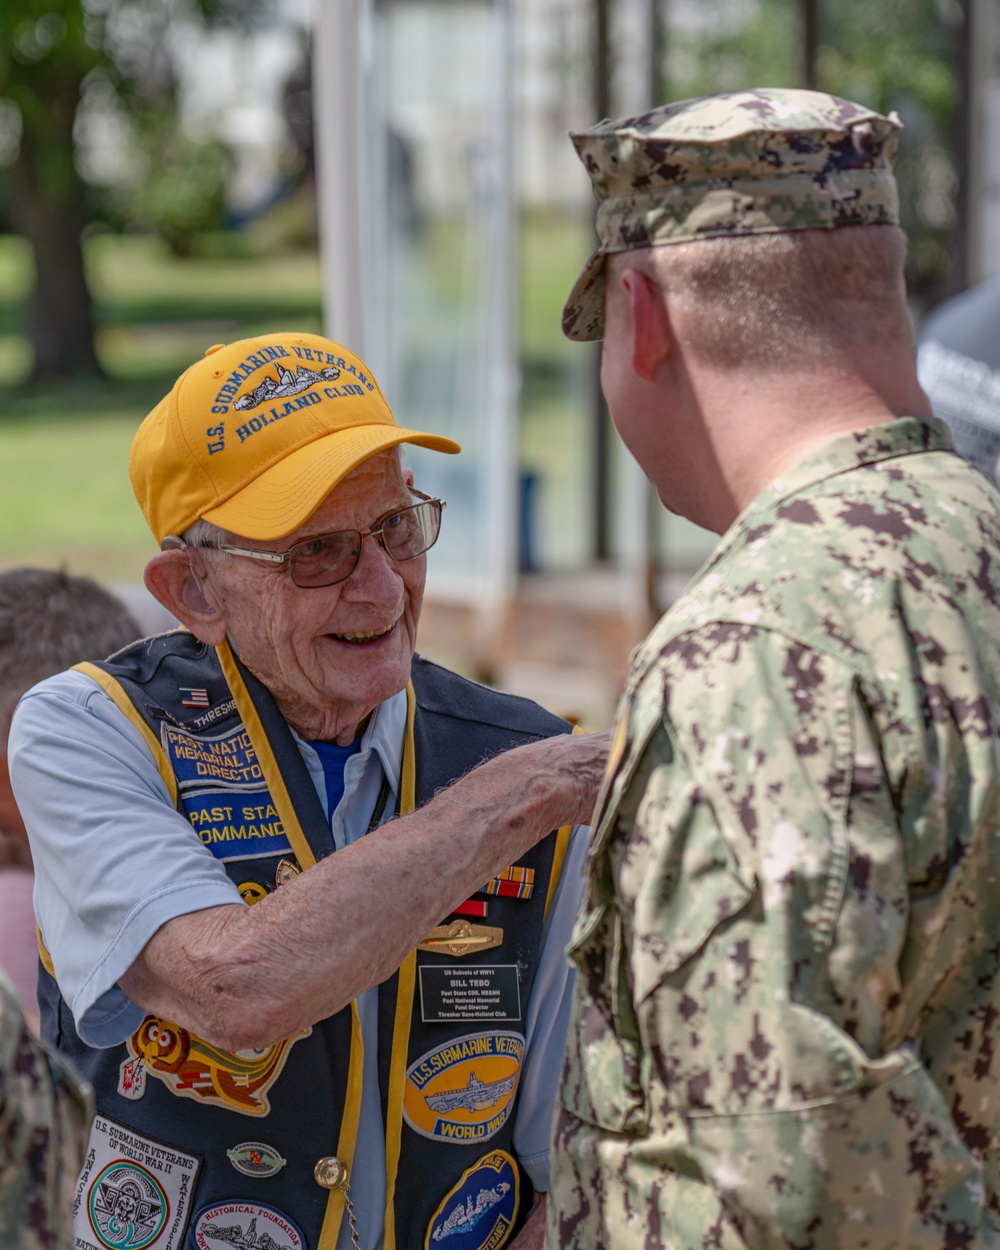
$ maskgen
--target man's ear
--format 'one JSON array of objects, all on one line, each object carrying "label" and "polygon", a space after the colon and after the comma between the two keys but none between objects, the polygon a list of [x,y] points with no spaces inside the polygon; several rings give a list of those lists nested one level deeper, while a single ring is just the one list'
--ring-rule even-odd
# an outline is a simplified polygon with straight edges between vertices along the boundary
[{"label": "man's ear", "polygon": [[631,365],[636,375],[646,381],[652,381],[659,365],[669,356],[674,342],[673,333],[663,294],[657,285],[641,270],[625,269],[619,279],[629,300],[631,317],[632,351]]},{"label": "man's ear", "polygon": [[149,560],[144,571],[144,583],[151,594],[187,628],[202,641],[213,646],[219,645],[225,637],[226,629],[222,614],[206,599],[201,583],[192,568],[188,551],[181,549],[168,549],[158,553]]}]

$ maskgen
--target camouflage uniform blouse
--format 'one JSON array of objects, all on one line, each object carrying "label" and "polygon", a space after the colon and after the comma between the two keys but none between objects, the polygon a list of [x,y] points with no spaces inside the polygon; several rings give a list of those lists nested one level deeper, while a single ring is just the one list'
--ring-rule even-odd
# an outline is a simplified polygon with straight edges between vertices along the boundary
[{"label": "camouflage uniform blouse", "polygon": [[1000,869],[1000,496],[989,481],[956,457],[940,422],[905,419],[839,439],[799,464],[744,511],[692,585],[635,654],[599,813],[589,897],[571,948],[581,969],[558,1101],[548,1245],[583,1247],[797,1247],[1000,1247],[1000,905],[996,878]]},{"label": "camouflage uniform blouse", "polygon": [[89,1087],[82,1084],[64,1063],[33,1036],[26,1025],[17,996],[7,979],[0,973],[0,1246],[5,1250],[68,1250],[73,1245],[72,1220],[77,1184],[93,1109]]}]

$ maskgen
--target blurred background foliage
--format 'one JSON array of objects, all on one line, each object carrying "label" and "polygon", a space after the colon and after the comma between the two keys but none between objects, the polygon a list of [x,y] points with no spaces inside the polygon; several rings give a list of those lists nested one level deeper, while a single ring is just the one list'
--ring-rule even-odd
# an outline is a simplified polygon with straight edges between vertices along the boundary
[{"label": "blurred background foliage", "polygon": [[910,241],[908,283],[911,295],[922,309],[938,302],[954,288],[956,203],[958,193],[962,86],[960,64],[966,14],[959,0],[813,0],[814,28],[811,47],[806,47],[806,3],[791,4],[788,0],[707,0],[692,7],[689,14],[664,30],[663,78],[672,99],[732,89],[751,84],[765,86],[812,86],[886,112],[896,110],[904,124],[896,166],[900,191],[902,222]]},{"label": "blurred background foliage", "polygon": [[[0,465],[6,472],[0,499],[0,565],[27,558],[53,564],[66,552],[67,525],[55,526],[52,509],[72,512],[76,569],[104,577],[134,577],[148,554],[146,533],[121,470],[135,425],[205,345],[276,327],[319,329],[321,317],[313,161],[308,9],[280,0],[0,0]],[[963,3],[955,0],[659,0],[655,62],[661,101],[749,85],[816,86],[902,116],[905,126],[897,169],[910,245],[909,284],[918,312],[930,307],[962,284],[960,233]],[[592,243],[592,203],[583,174],[574,168],[549,197],[523,196],[519,235],[522,462],[579,492],[564,466],[578,443],[595,376],[589,354],[562,339],[558,323],[563,299]],[[539,45],[545,98],[534,107],[557,152],[567,148],[565,131],[595,121],[600,100],[622,113],[636,59],[633,0],[516,0],[523,43]],[[296,41],[277,96],[278,150],[267,188],[251,202],[234,197],[239,153],[223,117],[192,111],[184,83],[193,50],[225,34],[229,58],[250,57],[253,38],[291,29]],[[428,236],[426,247],[440,258],[441,283],[448,282],[448,239]],[[612,47],[604,62],[594,54],[602,22]],[[549,509],[554,523],[565,509],[554,494]],[[597,63],[607,66],[607,81],[595,82]]]}]

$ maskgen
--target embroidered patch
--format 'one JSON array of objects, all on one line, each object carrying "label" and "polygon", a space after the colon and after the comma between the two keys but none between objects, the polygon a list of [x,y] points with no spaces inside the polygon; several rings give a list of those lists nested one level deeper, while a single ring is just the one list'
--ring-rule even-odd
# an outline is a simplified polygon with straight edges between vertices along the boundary
[{"label": "embroidered patch", "polygon": [[146,1072],[141,1060],[133,1057],[123,1061],[119,1067],[119,1079],[117,1091],[123,1097],[133,1101],[143,1098],[146,1087]]},{"label": "embroidered patch", "polygon": [[275,1150],[264,1142],[244,1142],[227,1151],[227,1156],[235,1169],[242,1174],[258,1178],[268,1178],[276,1174],[286,1165],[287,1161]]},{"label": "embroidered patch", "polygon": [[277,812],[266,791],[243,796],[224,791],[184,797],[184,805],[189,819],[201,842],[208,847],[216,858],[224,862],[265,858],[288,852],[291,847]]},{"label": "embroidered patch", "polygon": [[186,697],[181,699],[181,705],[185,707],[204,709],[208,709],[210,705],[207,689],[199,688],[179,687],[179,692]]},{"label": "embroidered patch", "polygon": [[264,778],[248,733],[243,726],[215,736],[193,734],[176,726],[165,723],[161,726],[161,737],[164,748],[170,758],[181,791],[196,789],[213,789],[220,785],[244,789],[248,787],[263,788]]},{"label": "embroidered patch", "polygon": [[201,1162],[196,1156],[133,1131],[99,1114],[94,1120],[74,1204],[73,1241],[77,1250],[180,1250],[189,1218],[189,1208]]},{"label": "embroidered patch", "polygon": [[252,881],[248,881],[240,884],[237,888],[244,902],[248,905],[252,905],[258,902],[265,897],[268,892],[264,885]]},{"label": "embroidered patch", "polygon": [[305,1239],[300,1229],[288,1216],[272,1206],[237,1199],[214,1203],[200,1210],[193,1225],[191,1239],[198,1250],[258,1250],[305,1250]]},{"label": "embroidered patch", "polygon": [[519,1033],[468,1034],[454,1039],[419,1058],[407,1071],[403,1097],[404,1116],[412,1129],[426,1138],[463,1144],[486,1140],[500,1130],[512,1111],[524,1052],[524,1039]]},{"label": "embroidered patch", "polygon": [[506,1152],[496,1151],[484,1157],[464,1172],[459,1182],[445,1197],[430,1221],[424,1244],[425,1250],[431,1250],[432,1245],[444,1245],[450,1250],[499,1250],[509,1239],[519,1206],[519,1175],[513,1160]]},{"label": "embroidered patch", "polygon": [[213,1046],[173,1024],[153,1016],[147,1016],[140,1027],[127,1043],[133,1057],[141,1059],[149,1075],[161,1080],[176,1095],[227,1108],[245,1115],[266,1116],[270,1109],[267,1092],[281,1073],[292,1045],[313,1031],[311,1027],[267,1048],[229,1052]]},{"label": "embroidered patch", "polygon": [[220,861],[255,859],[290,853],[291,847],[268,790],[248,733],[243,726],[216,736],[197,735],[165,722],[161,727],[161,741],[173,768],[187,816],[200,840]]}]

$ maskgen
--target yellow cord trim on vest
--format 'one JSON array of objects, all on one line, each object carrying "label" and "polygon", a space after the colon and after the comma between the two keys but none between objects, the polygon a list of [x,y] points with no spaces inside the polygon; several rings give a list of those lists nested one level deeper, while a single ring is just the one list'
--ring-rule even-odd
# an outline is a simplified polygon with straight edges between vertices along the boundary
[{"label": "yellow cord trim on vest", "polygon": [[109,674],[92,663],[82,662],[72,667],[98,684],[108,695],[123,714],[141,733],[154,760],[158,773],[166,786],[172,802],[176,805],[178,800],[177,782],[173,771],[159,739],[152,731],[118,681]]},{"label": "yellow cord trim on vest", "polygon": [[[568,850],[572,826],[563,826],[557,831],[548,888],[543,915],[543,919],[548,916],[561,875],[562,870]],[[573,735],[585,733],[578,726],[574,726],[572,731]]]},{"label": "yellow cord trim on vest", "polygon": [[284,780],[277,766],[259,715],[237,666],[228,642],[224,641],[217,650],[224,675],[236,702],[237,709],[247,731],[282,824],[302,871],[315,865],[316,860],[300,827]]},{"label": "yellow cord trim on vest", "polygon": [[[412,951],[403,962],[399,970],[390,1065],[386,1134],[386,1200],[383,1241],[383,1250],[395,1250],[395,1210],[394,1199],[401,1147],[403,1097],[416,976],[416,952]],[[413,730],[415,711],[415,696],[412,683],[407,682],[407,711],[401,779],[400,814],[404,816],[415,809],[415,754]]]},{"label": "yellow cord trim on vest", "polygon": [[569,842],[573,827],[568,825],[562,827],[556,832],[555,843],[543,918],[547,918],[561,875],[562,868],[568,851]]},{"label": "yellow cord trim on vest", "polygon": [[36,920],[36,940],[38,948],[40,962],[50,976],[55,980],[55,972],[50,953],[44,943],[40,928]]},{"label": "yellow cord trim on vest", "polygon": [[[351,1006],[351,1044],[344,1110],[336,1151],[337,1158],[345,1165],[349,1185],[353,1178],[352,1169],[361,1109],[364,1054],[363,1040],[357,1001],[352,1001]],[[322,1226],[316,1250],[335,1250],[345,1209],[345,1194],[342,1187],[330,1190]]]}]

